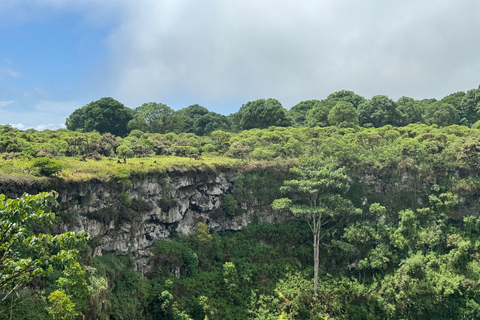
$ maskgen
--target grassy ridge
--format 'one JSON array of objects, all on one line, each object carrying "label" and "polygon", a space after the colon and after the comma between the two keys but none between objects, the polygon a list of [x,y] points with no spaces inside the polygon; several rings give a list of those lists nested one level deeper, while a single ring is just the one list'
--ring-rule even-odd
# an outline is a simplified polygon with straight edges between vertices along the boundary
[{"label": "grassy ridge", "polygon": [[[235,159],[223,157],[205,157],[200,160],[196,160],[192,158],[169,156],[154,156],[156,157],[136,158],[127,159],[126,163],[120,160],[105,157],[100,160],[94,160],[80,161],[75,157],[60,157],[56,158],[61,164],[62,170],[54,176],[71,181],[85,181],[94,178],[105,181],[117,176],[134,173],[139,174],[146,174],[150,172],[165,172],[168,170],[191,168],[206,168],[225,167],[238,168],[242,166],[242,161]],[[11,177],[26,177],[35,178],[36,176],[31,168],[34,163],[34,159],[30,159],[26,157],[21,157],[14,159],[0,160],[0,175]]]}]

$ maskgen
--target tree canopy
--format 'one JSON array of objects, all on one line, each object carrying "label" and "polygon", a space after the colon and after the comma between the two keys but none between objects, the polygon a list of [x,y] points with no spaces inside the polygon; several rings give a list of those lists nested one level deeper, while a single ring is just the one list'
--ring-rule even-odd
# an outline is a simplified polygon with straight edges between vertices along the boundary
[{"label": "tree canopy", "polygon": [[247,130],[255,128],[263,129],[272,126],[276,126],[285,127],[290,125],[290,122],[286,114],[286,109],[284,109],[278,100],[271,98],[267,99],[261,99],[249,102],[242,106],[234,116],[234,120],[233,125],[237,131]]},{"label": "tree canopy", "polygon": [[166,105],[161,103],[149,102],[150,103],[145,103],[133,110],[133,119],[128,122],[128,130],[140,130],[144,132],[155,133],[164,133],[173,132],[178,133],[182,132],[184,124],[183,118]]},{"label": "tree canopy", "polygon": [[295,216],[307,222],[313,234],[314,262],[314,293],[317,294],[319,263],[320,241],[328,231],[325,226],[330,223],[340,215],[344,214],[361,213],[361,210],[354,208],[349,200],[345,199],[342,195],[348,188],[348,176],[345,168],[337,168],[335,161],[331,158],[325,160],[319,157],[312,158],[304,159],[299,167],[292,168],[291,171],[296,175],[297,179],[289,180],[284,181],[284,185],[280,190],[287,195],[287,197],[274,200],[271,206],[275,209],[287,209]]},{"label": "tree canopy", "polygon": [[74,111],[66,120],[66,127],[70,130],[80,130],[86,132],[97,131],[100,133],[104,133],[108,132],[118,136],[124,136],[129,133],[127,126],[128,122],[132,119],[132,110],[124,106],[123,104],[112,98],[106,97],[92,102],[81,108]]},{"label": "tree canopy", "polygon": [[384,95],[375,95],[371,99],[364,102],[358,107],[360,124],[366,127],[379,127],[387,125],[397,125],[399,116],[396,103],[391,99]]}]

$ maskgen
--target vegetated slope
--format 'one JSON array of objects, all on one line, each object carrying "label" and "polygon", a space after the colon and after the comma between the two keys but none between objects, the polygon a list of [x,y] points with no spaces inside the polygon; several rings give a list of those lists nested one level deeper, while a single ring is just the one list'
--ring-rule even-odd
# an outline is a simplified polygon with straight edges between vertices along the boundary
[{"label": "vegetated slope", "polygon": [[[155,267],[143,275],[133,272],[134,261],[109,255],[91,260],[86,253],[84,264],[96,266],[97,271],[89,271],[86,276],[93,285],[95,279],[106,278],[108,285],[90,294],[90,300],[96,307],[84,311],[91,319],[98,315],[115,319],[136,318],[182,318],[186,314],[195,319],[245,319],[277,319],[283,311],[286,319],[317,319],[329,315],[331,319],[475,319],[479,313],[480,241],[478,210],[480,134],[478,130],[460,126],[441,127],[421,125],[411,125],[398,128],[390,126],[362,130],[329,128],[285,128],[255,129],[232,135],[222,132],[216,141],[211,135],[209,148],[216,158],[231,157],[272,161],[304,155],[321,155],[335,158],[338,165],[347,167],[352,182],[347,196],[364,214],[355,219],[335,222],[333,231],[322,240],[319,295],[312,296],[312,251],[309,227],[299,222],[281,225],[254,225],[240,232],[210,234],[206,225],[199,224],[192,236],[176,236],[172,241],[160,241],[152,250],[151,262]],[[16,173],[36,180],[29,172],[18,170],[14,161],[32,161],[27,154],[14,159],[0,161],[2,170],[10,170],[10,178]],[[126,178],[143,168],[140,163],[155,159],[127,159],[127,165],[110,160],[114,168],[129,168]],[[232,193],[230,200],[239,201],[242,196],[248,197],[252,194],[244,189],[245,193]],[[68,179],[67,170],[63,169],[50,179]],[[256,177],[252,185],[266,183],[263,177]],[[161,150],[175,150],[175,141],[167,148]],[[145,135],[147,140],[161,135]],[[128,167],[129,161],[135,161],[135,165]],[[96,162],[92,159],[87,159],[87,164]],[[201,138],[190,136],[194,142]],[[205,160],[187,160],[200,163]],[[272,191],[279,185],[271,185]]]}]

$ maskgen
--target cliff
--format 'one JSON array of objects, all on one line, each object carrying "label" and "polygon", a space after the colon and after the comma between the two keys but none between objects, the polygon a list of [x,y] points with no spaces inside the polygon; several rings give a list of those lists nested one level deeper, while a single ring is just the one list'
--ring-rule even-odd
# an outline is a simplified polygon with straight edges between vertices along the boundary
[{"label": "cliff", "polygon": [[[138,257],[149,257],[149,249],[158,238],[166,238],[175,233],[192,234],[198,222],[206,223],[210,231],[239,230],[254,221],[273,223],[284,222],[288,217],[272,210],[270,204],[276,193],[288,170],[275,170],[267,168],[249,170],[224,168],[210,169],[198,169],[172,170],[165,173],[154,173],[142,176],[132,176],[127,179],[106,182],[93,179],[81,182],[67,181],[53,178],[40,180],[19,179],[5,180],[0,185],[0,193],[4,193],[8,197],[16,197],[25,192],[32,193],[54,190],[59,193],[57,215],[61,221],[59,231],[73,231],[84,230],[89,233],[94,256],[109,252],[119,255],[133,253]],[[253,180],[261,183],[253,187]]]}]

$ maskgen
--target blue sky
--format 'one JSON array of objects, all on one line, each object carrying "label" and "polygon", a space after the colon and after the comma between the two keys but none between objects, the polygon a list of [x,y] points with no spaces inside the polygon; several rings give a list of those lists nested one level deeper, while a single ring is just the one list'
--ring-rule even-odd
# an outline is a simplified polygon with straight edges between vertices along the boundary
[{"label": "blue sky", "polygon": [[0,0],[0,124],[10,124],[20,128],[53,129],[62,127],[69,114],[91,101],[110,95],[132,109],[149,101],[163,102],[176,110],[197,103],[222,114],[236,112],[242,104],[255,99],[275,97],[287,108],[303,100],[324,98],[334,91],[348,89],[368,98],[377,94],[384,94],[394,99],[404,96],[418,98],[441,98],[450,93],[476,88],[480,83],[480,2],[467,0],[447,1],[410,0],[400,1],[366,0],[309,0],[297,1],[275,0],[246,0],[237,2],[220,0],[126,0],[108,1],[86,0]]}]

